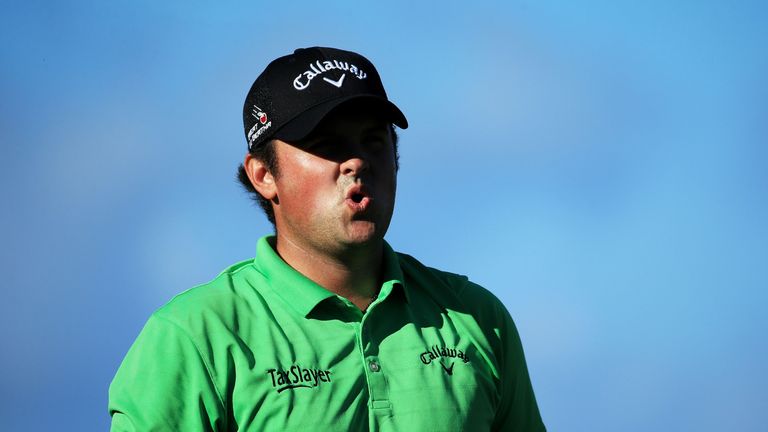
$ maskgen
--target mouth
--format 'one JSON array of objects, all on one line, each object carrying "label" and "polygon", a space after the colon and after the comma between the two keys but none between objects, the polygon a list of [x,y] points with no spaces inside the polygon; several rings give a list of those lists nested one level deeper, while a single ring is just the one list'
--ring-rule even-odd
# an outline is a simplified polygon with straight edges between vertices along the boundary
[{"label": "mouth", "polygon": [[373,198],[368,188],[363,185],[354,185],[349,188],[346,195],[345,202],[350,208],[356,212],[361,212],[366,210],[370,204]]}]

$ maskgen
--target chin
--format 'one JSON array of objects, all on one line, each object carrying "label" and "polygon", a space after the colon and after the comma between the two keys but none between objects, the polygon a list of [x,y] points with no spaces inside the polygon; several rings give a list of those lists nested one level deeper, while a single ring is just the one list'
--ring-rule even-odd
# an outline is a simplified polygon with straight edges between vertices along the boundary
[{"label": "chin", "polygon": [[385,233],[379,230],[376,223],[368,221],[354,221],[347,231],[349,243],[352,244],[363,245],[382,240]]}]

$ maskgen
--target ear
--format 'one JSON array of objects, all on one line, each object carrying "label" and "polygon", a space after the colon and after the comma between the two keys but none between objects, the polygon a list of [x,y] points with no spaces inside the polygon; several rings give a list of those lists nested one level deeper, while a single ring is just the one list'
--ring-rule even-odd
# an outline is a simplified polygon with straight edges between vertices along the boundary
[{"label": "ear", "polygon": [[255,158],[249,153],[245,156],[245,159],[243,165],[247,175],[251,183],[258,193],[262,195],[266,199],[271,201],[277,197],[277,190],[273,175],[267,168],[262,161]]}]

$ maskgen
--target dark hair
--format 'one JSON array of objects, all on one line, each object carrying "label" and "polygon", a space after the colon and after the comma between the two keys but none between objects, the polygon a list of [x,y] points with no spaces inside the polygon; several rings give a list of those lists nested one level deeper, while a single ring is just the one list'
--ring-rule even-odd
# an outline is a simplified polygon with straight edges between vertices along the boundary
[{"label": "dark hair", "polygon": [[[243,164],[239,164],[236,177],[237,179],[255,202],[259,205],[266,215],[271,224],[275,227],[275,219],[273,207],[271,202],[263,197],[254,187],[249,179]],[[274,140],[268,140],[264,145],[258,146],[250,150],[251,156],[263,163],[268,171],[275,177],[279,176],[279,168],[275,149]],[[399,168],[398,136],[393,125],[389,124],[389,129],[392,140],[395,157],[395,166],[398,170]]]}]

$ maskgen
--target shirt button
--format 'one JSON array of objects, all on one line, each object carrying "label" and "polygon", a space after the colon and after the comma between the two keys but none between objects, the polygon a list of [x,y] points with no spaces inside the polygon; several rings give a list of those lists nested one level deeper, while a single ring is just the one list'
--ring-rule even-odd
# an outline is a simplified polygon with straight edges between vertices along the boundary
[{"label": "shirt button", "polygon": [[380,366],[376,361],[372,361],[369,363],[369,367],[372,372],[377,372],[380,370]]}]

